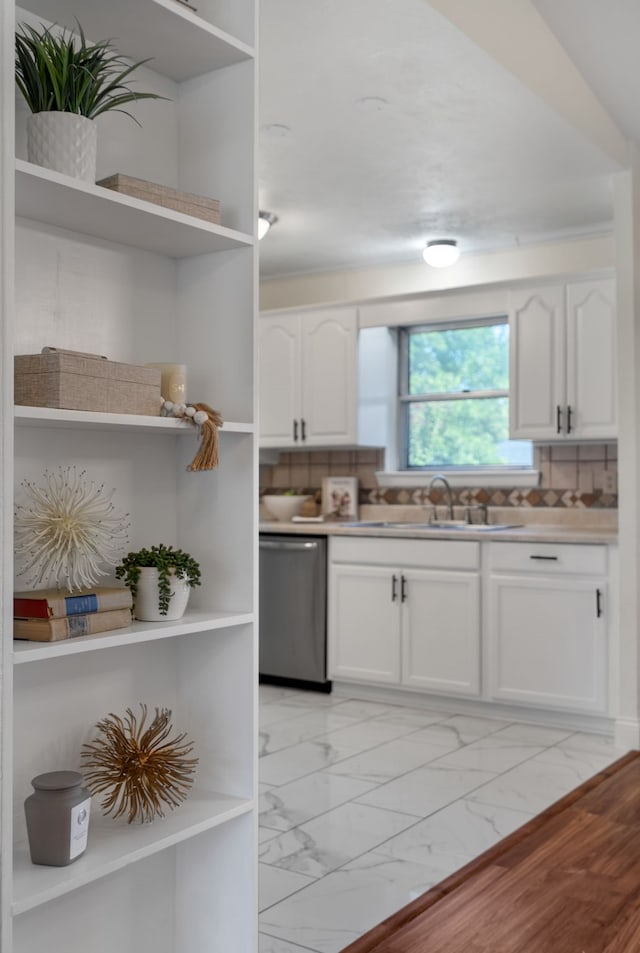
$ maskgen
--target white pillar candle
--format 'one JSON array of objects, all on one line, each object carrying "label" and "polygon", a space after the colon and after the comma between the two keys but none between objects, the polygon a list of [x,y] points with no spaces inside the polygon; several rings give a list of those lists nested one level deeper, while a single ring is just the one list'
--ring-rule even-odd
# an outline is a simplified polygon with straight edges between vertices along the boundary
[{"label": "white pillar candle", "polygon": [[145,366],[156,368],[161,371],[161,395],[165,400],[169,400],[175,403],[186,403],[186,392],[187,370],[186,365],[170,363],[150,363]]}]

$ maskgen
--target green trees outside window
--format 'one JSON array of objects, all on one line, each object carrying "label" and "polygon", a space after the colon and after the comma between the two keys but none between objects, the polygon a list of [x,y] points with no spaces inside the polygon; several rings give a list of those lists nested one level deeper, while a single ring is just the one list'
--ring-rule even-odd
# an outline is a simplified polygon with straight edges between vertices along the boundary
[{"label": "green trees outside window", "polygon": [[401,332],[402,356],[400,399],[403,413],[404,447],[404,464],[406,468],[503,467],[531,467],[532,449],[529,441],[509,441],[509,383],[508,374],[509,328],[505,318],[487,321],[406,329]]}]

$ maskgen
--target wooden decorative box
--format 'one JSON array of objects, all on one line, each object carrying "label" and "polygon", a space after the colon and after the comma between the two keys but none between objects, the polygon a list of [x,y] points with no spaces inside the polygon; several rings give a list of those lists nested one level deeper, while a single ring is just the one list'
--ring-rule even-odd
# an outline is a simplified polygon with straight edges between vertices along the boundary
[{"label": "wooden decorative box", "polygon": [[174,189],[144,180],[118,173],[98,181],[97,185],[177,211],[187,215],[204,219],[215,224],[220,224],[220,204],[218,200]]},{"label": "wooden decorative box", "polygon": [[14,399],[16,404],[23,405],[111,413],[159,416],[161,403],[161,374],[159,369],[114,362],[100,356],[65,350],[45,350],[42,354],[16,355],[14,359]]}]

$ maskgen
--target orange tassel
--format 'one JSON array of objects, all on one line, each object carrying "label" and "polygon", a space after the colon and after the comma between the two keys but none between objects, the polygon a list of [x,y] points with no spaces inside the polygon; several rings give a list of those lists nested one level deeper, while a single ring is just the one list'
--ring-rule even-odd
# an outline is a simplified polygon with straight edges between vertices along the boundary
[{"label": "orange tassel", "polygon": [[188,467],[187,471],[204,471],[216,468],[219,462],[218,445],[218,428],[223,427],[223,420],[221,414],[204,403],[196,403],[192,405],[198,411],[204,411],[208,418],[200,427],[201,438],[200,449]]}]

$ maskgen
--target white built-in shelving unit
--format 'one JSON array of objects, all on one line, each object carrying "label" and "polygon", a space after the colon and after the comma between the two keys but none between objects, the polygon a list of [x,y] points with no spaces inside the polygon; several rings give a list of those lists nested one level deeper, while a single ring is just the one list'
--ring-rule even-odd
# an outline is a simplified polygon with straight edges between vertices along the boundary
[{"label": "white built-in shelving unit", "polygon": [[[30,0],[28,10],[2,0],[2,222],[0,267],[2,280],[1,373],[3,404],[0,482],[2,668],[2,734],[0,947],[4,953],[34,953],[44,948],[72,953],[256,953],[256,612],[257,481],[254,378],[254,334],[256,303],[256,0],[196,0],[197,12],[175,0]],[[114,503],[129,515],[131,549],[165,541],[189,551],[201,562],[203,586],[193,591],[186,615],[177,622],[133,623],[129,628],[59,643],[12,643],[12,619],[13,571],[12,513],[24,479],[38,481],[46,470],[70,465],[86,470],[88,477],[115,489]],[[121,172],[220,200],[221,225],[215,225],[34,166],[25,159],[25,109],[14,95],[13,52],[15,24],[24,21],[74,27],[77,18],[90,41],[111,38],[131,60],[153,58],[136,73],[138,88],[160,93],[166,100],[142,101],[130,108],[142,126],[117,113],[99,118],[98,178]],[[148,825],[133,825],[103,817],[95,798],[87,854],[66,868],[36,867],[29,861],[23,807],[34,775],[59,768],[79,769],[81,745],[94,736],[95,722],[139,704],[172,709],[174,725],[194,741],[199,759],[195,785],[185,805]],[[12,406],[13,353],[37,353],[45,345],[96,353],[129,363],[180,362],[188,366],[188,399],[206,402],[223,413],[219,469],[201,474],[186,471],[199,445],[195,429],[183,420]]]}]

